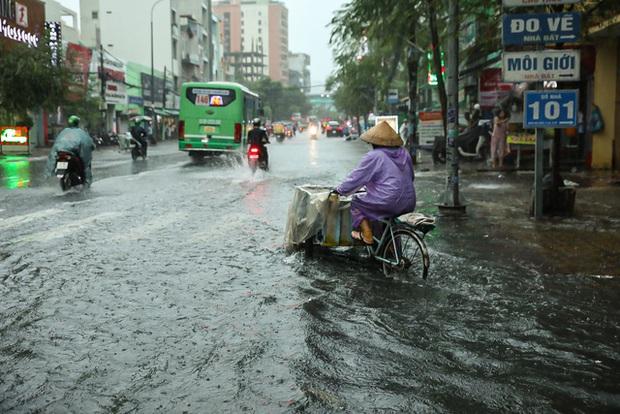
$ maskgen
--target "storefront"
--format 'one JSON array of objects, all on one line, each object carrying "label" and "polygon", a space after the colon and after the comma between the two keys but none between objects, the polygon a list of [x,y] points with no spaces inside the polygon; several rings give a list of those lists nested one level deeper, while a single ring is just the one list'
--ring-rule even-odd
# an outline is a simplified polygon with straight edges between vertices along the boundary
[{"label": "storefront", "polygon": [[592,144],[591,167],[598,169],[620,169],[620,74],[618,61],[620,57],[620,14],[590,29],[589,34],[596,48],[596,65],[594,73],[592,107],[595,114],[597,110],[601,120],[600,128],[596,127],[595,123],[591,123],[594,128],[592,132]]}]

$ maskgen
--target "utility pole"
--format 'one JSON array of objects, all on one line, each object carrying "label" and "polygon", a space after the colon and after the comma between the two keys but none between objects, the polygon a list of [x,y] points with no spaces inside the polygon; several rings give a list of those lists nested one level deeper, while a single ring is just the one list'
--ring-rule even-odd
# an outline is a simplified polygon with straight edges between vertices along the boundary
[{"label": "utility pole", "polygon": [[213,57],[214,53],[213,48],[213,41],[212,18],[212,0],[207,0],[207,5],[208,11],[207,9],[208,20],[207,24],[208,42],[208,72],[209,70],[208,79],[210,81],[214,81],[213,76]]},{"label": "utility pole", "polygon": [[446,155],[448,172],[448,176],[446,188],[442,202],[438,207],[442,213],[454,215],[459,214],[464,214],[466,206],[462,201],[459,192],[459,167],[458,150],[456,145],[456,141],[459,133],[458,92],[459,58],[459,48],[458,39],[459,21],[458,0],[449,0],[448,25],[448,51],[447,74],[448,97],[447,126],[447,136]]},{"label": "utility pole", "polygon": [[99,47],[99,65],[100,87],[100,91],[102,114],[102,118],[101,133],[105,132],[107,128],[107,114],[106,91],[106,76],[104,68],[104,50],[102,45],[100,42]]},{"label": "utility pole", "polygon": [[164,109],[165,111],[166,105],[166,92],[167,72],[167,68],[168,67],[164,66],[163,85],[162,104],[162,109]]}]

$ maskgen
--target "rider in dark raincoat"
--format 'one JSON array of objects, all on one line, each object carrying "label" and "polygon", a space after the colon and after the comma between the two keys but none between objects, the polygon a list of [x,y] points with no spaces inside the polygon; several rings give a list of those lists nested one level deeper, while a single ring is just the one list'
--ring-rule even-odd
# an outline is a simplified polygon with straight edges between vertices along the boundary
[{"label": "rider in dark raincoat", "polygon": [[402,146],[403,142],[399,135],[384,120],[363,134],[361,139],[373,145],[373,149],[365,155],[356,169],[352,171],[342,184],[335,189],[338,194],[349,195],[354,193],[362,187],[366,187],[366,193],[354,196],[351,203],[352,224],[354,229],[361,229],[361,234],[357,231],[352,234],[353,238],[362,240],[368,244],[372,244],[372,228],[369,222],[401,215],[413,211],[416,205],[413,164],[410,155]]},{"label": "rider in dark raincoat", "polygon": [[79,128],[80,118],[74,115],[69,117],[68,122],[68,127],[62,130],[56,138],[53,146],[48,157],[47,166],[47,172],[51,177],[54,173],[58,152],[70,152],[79,157],[84,167],[85,179],[86,186],[90,186],[92,182],[92,173],[91,169],[92,153],[94,148],[94,144],[90,136],[83,130]]}]

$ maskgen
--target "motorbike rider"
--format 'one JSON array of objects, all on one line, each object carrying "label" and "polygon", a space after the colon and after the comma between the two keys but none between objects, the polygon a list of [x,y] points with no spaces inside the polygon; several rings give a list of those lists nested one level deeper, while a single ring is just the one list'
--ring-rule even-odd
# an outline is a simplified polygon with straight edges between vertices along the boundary
[{"label": "motorbike rider", "polygon": [[261,128],[261,122],[259,118],[255,118],[253,121],[253,129],[248,132],[247,142],[251,146],[255,145],[259,147],[261,160],[262,160],[268,165],[269,158],[267,149],[265,145],[270,143],[269,139],[265,130]]},{"label": "motorbike rider", "polygon": [[143,122],[136,122],[133,127],[131,127],[130,131],[132,138],[138,142],[142,146],[144,154],[146,157],[148,146],[148,130],[145,126]]},{"label": "motorbike rider", "polygon": [[71,115],[68,119],[68,127],[62,130],[55,139],[54,144],[49,154],[47,164],[47,172],[49,176],[54,174],[58,152],[69,152],[77,156],[81,160],[84,171],[85,186],[89,187],[92,182],[92,172],[91,168],[92,152],[95,147],[92,139],[84,130],[79,127],[80,119],[77,115]]}]

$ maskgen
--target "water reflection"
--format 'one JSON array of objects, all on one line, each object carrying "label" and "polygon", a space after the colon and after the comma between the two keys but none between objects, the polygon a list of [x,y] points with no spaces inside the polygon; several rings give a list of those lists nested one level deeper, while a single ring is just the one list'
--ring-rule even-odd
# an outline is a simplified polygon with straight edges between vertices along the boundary
[{"label": "water reflection", "polygon": [[0,158],[0,175],[2,182],[2,186],[9,189],[15,189],[29,187],[31,183],[31,176],[30,163],[27,158],[20,156],[5,156]]},{"label": "water reflection", "polygon": [[317,140],[312,140],[312,138],[309,142],[309,149],[310,163],[313,167],[314,166],[318,165],[318,149]]}]

